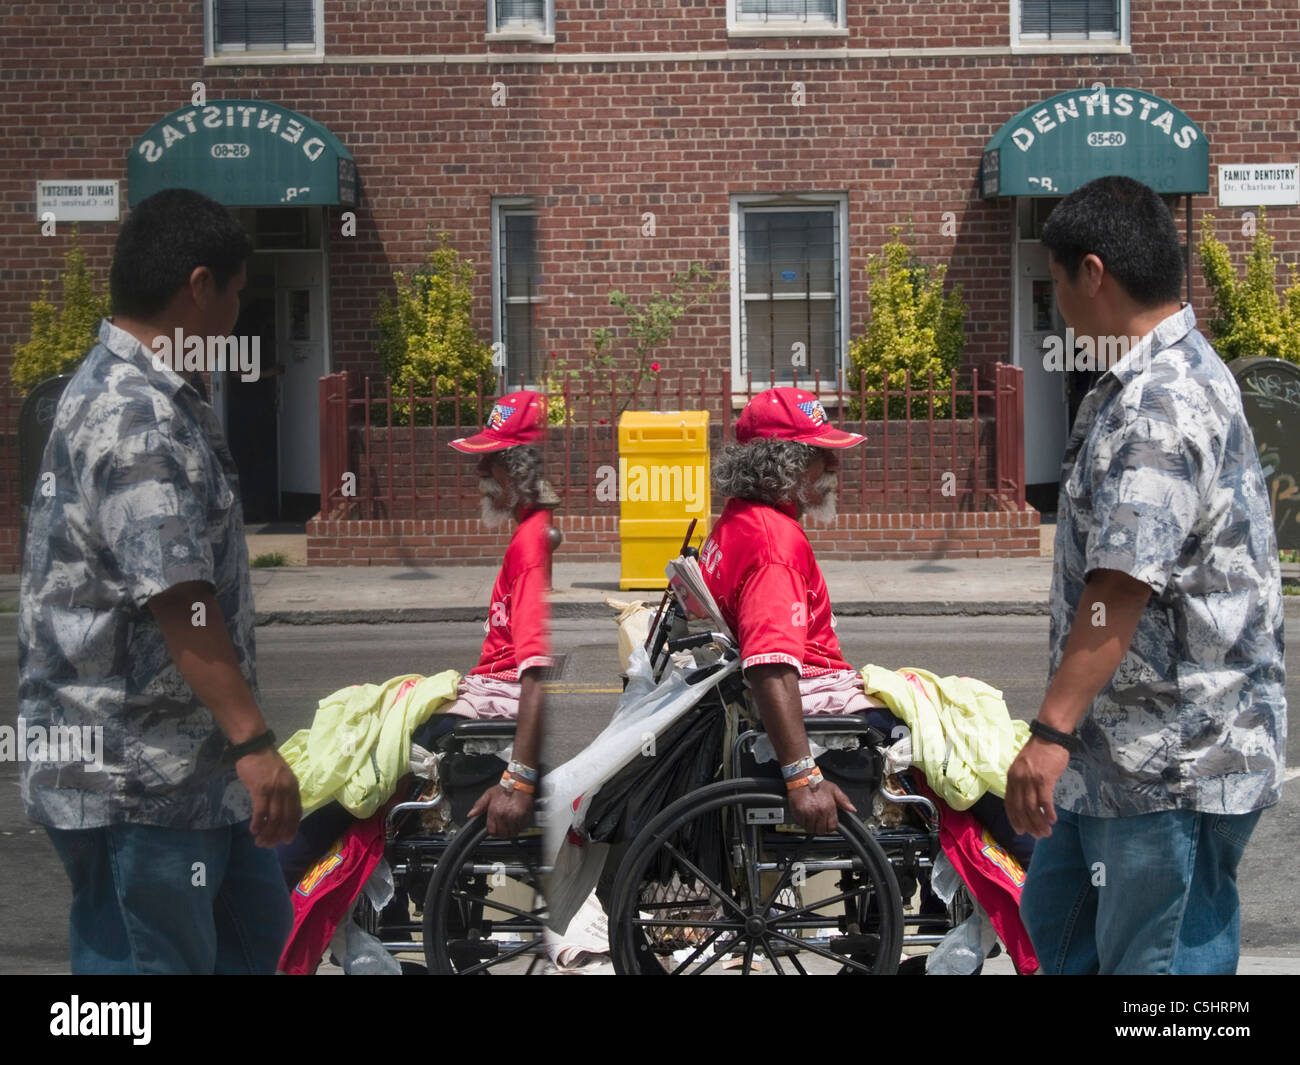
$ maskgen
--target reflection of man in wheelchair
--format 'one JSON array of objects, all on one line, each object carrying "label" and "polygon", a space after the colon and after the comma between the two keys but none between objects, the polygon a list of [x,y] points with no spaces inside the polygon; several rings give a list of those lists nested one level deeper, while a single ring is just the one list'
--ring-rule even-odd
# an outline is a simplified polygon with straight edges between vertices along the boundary
[{"label": "reflection of man in wheelchair", "polygon": [[[520,390],[496,402],[483,432],[450,442],[460,452],[478,456],[483,525],[490,530],[517,521],[491,594],[479,661],[458,683],[455,701],[441,707],[411,733],[412,755],[422,755],[423,771],[402,778],[372,824],[360,823],[339,801],[330,802],[303,820],[298,837],[279,851],[287,882],[298,885],[294,909],[305,909],[300,878],[317,863],[303,883],[314,883],[323,865],[333,869],[331,844],[343,834],[338,855],[348,855],[347,836],[365,828],[370,865],[377,864],[381,840],[394,877],[394,896],[381,914],[362,904],[357,921],[369,932],[379,934],[390,953],[422,947],[410,934],[423,926],[410,923],[408,902],[424,903],[424,951],[432,969],[455,970],[457,957],[432,949],[431,926],[440,923],[443,938],[468,935],[466,912],[467,887],[459,872],[474,865],[477,850],[496,848],[494,859],[504,879],[521,861],[518,855],[530,845],[515,840],[530,824],[540,756],[543,694],[541,674],[550,665],[547,593],[552,545],[549,511],[559,501],[543,477],[542,441],[546,427],[545,399],[538,393]],[[457,876],[444,876],[441,889],[433,883],[437,870],[448,855],[456,857]],[[474,936],[483,929],[483,900],[473,900]],[[515,924],[541,927],[528,913]],[[523,879],[529,879],[534,861],[527,855]],[[414,684],[410,679],[397,693],[395,703]],[[512,744],[510,761],[495,754]],[[475,825],[451,845],[454,832]],[[430,906],[437,896],[447,905]]]}]

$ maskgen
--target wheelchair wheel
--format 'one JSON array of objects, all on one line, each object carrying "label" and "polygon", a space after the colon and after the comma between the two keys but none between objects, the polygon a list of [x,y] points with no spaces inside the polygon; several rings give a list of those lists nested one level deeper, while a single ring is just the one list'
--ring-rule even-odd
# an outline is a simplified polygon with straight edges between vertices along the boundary
[{"label": "wheelchair wheel", "polygon": [[546,915],[542,894],[541,835],[535,834],[513,839],[496,839],[487,835],[485,818],[480,814],[462,828],[444,853],[430,880],[423,913],[423,947],[430,974],[478,975],[491,973],[527,974],[537,971],[545,962],[544,934]]},{"label": "wheelchair wheel", "polygon": [[705,786],[672,803],[647,825],[630,846],[615,876],[610,914],[611,957],[617,972],[683,975],[737,971],[743,975],[769,971],[776,975],[894,973],[900,962],[903,934],[902,900],[892,868],[879,845],[856,818],[841,812],[835,836],[810,836],[790,822],[781,783],[757,778],[741,778]]}]

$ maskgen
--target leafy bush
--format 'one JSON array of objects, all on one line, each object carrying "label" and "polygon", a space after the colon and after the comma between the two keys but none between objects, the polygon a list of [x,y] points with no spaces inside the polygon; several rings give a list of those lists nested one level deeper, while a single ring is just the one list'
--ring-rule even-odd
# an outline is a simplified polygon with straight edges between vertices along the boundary
[{"label": "leafy bush", "polygon": [[[426,262],[409,276],[402,271],[395,272],[396,296],[382,295],[375,321],[379,332],[378,351],[385,374],[392,379],[394,424],[409,425],[409,402],[397,402],[408,395],[408,383],[414,381],[416,397],[428,397],[435,382],[440,398],[450,396],[459,385],[462,420],[476,416],[476,404],[465,399],[476,396],[479,377],[483,377],[485,391],[494,390],[496,377],[490,344],[480,340],[471,321],[473,265],[447,244],[448,233],[440,232],[438,247],[429,252]],[[454,419],[454,402],[447,400],[439,403],[438,422],[444,426]],[[416,403],[416,425],[431,425],[430,403]],[[485,395],[485,404],[493,397]]]},{"label": "leafy bush", "polygon": [[1245,277],[1239,279],[1226,245],[1214,235],[1212,214],[1202,219],[1202,239],[1198,250],[1203,273],[1214,299],[1214,315],[1210,323],[1211,338],[1217,351],[1227,361],[1244,356],[1265,356],[1300,363],[1300,277],[1294,264],[1289,266],[1289,286],[1279,294],[1276,285],[1276,274],[1280,259],[1273,254],[1274,240],[1266,231],[1265,211],[1261,208],[1257,226],[1246,261]]},{"label": "leafy bush", "polygon": [[[901,226],[894,226],[881,254],[870,256],[866,269],[869,280],[870,319],[865,336],[850,341],[848,387],[857,394],[861,372],[865,370],[867,391],[880,391],[886,379],[891,393],[889,417],[904,417],[905,397],[892,395],[895,389],[902,391],[910,369],[912,388],[928,388],[928,373],[933,370],[936,393],[950,388],[953,373],[958,369],[965,340],[965,309],[959,284],[948,295],[943,292],[947,266],[926,267],[901,238]],[[881,397],[867,397],[865,417],[873,420],[882,416]],[[913,396],[912,417],[925,418],[929,412],[929,399]],[[951,397],[935,394],[934,416],[947,416]],[[970,398],[959,399],[959,415],[970,409]],[[862,417],[860,401],[853,400],[851,417]]]},{"label": "leafy bush", "polygon": [[74,226],[72,246],[64,254],[64,268],[59,277],[61,288],[60,307],[51,302],[51,284],[43,284],[39,298],[31,304],[30,340],[17,348],[11,369],[12,382],[24,394],[45,379],[73,371],[97,340],[98,323],[111,312],[108,294],[87,265],[85,250],[77,242],[77,232]]}]

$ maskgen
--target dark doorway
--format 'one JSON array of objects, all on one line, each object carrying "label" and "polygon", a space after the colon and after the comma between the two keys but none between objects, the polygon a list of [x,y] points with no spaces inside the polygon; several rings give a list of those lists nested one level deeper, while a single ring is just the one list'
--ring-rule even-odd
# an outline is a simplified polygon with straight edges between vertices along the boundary
[{"label": "dark doorway", "polygon": [[255,287],[252,276],[241,298],[241,310],[234,335],[260,339],[260,377],[255,381],[241,380],[238,372],[228,373],[225,385],[227,439],[239,472],[245,523],[272,521],[280,517],[278,490],[278,454],[275,304],[273,288]]}]

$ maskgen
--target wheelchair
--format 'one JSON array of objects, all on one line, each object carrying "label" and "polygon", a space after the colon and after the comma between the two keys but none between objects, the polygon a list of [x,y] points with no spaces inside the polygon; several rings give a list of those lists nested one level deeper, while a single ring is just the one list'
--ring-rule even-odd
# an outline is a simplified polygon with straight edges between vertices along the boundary
[{"label": "wheelchair", "polygon": [[[938,811],[929,799],[917,793],[906,769],[885,781],[883,751],[889,740],[860,716],[816,716],[803,719],[810,739],[827,750],[816,758],[825,778],[842,787],[859,813],[840,811],[835,835],[813,836],[792,821],[777,760],[755,757],[764,733],[739,670],[737,646],[728,631],[690,632],[684,611],[671,594],[652,635],[651,661],[657,681],[667,668],[686,668],[686,684],[702,686],[700,700],[659,738],[656,757],[637,759],[601,787],[583,824],[590,838],[613,844],[597,892],[609,916],[612,961],[617,974],[689,975],[736,972],[742,975],[891,974],[899,972],[904,950],[933,946],[973,911],[964,886],[945,904],[931,891],[931,874],[940,851]],[[924,956],[910,957],[905,972],[923,972]]]},{"label": "wheelchair", "polygon": [[[404,972],[448,975],[531,974],[545,965],[543,878],[540,833],[532,828],[516,839],[498,839],[488,835],[484,815],[468,818],[468,810],[499,778],[506,763],[500,752],[513,741],[516,722],[463,720],[435,741],[439,777],[436,784],[415,777],[409,798],[391,804],[386,812],[384,856],[393,874],[394,897],[380,912],[361,894],[353,918],[399,960]],[[423,965],[410,959],[410,955],[423,956]]]}]

